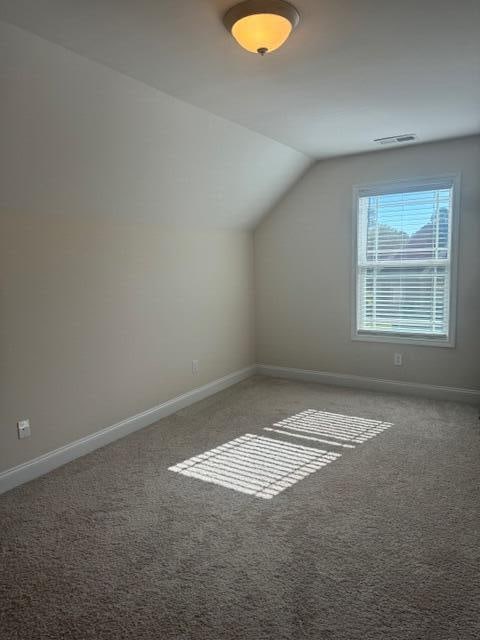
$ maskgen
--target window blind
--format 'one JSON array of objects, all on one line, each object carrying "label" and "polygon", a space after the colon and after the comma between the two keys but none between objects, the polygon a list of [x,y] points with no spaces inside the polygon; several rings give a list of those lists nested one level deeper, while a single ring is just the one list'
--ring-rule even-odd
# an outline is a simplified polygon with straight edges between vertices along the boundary
[{"label": "window blind", "polygon": [[357,332],[448,339],[449,329],[451,262],[452,212],[453,183],[447,182],[441,184],[418,186],[400,191],[360,192],[358,199],[357,234]]}]

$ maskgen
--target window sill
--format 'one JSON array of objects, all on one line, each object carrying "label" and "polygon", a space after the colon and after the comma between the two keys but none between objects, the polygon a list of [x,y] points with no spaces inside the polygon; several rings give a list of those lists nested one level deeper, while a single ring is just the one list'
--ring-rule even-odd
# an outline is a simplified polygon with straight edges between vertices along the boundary
[{"label": "window sill", "polygon": [[354,332],[352,336],[352,340],[357,341],[396,344],[403,344],[415,346],[424,346],[450,348],[455,348],[455,343],[453,338],[430,338],[421,336],[417,337],[411,336],[404,336],[392,334],[373,333],[362,333]]}]

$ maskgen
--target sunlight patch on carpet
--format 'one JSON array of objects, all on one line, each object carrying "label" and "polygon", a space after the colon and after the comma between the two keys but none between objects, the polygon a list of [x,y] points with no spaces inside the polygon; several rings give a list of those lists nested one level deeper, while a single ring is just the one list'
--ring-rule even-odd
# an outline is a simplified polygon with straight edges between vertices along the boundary
[{"label": "sunlight patch on carpet", "polygon": [[235,490],[250,495],[266,499],[272,498],[299,481],[340,457],[340,453],[327,451],[301,445],[293,444],[262,436],[247,434],[171,467],[169,470],[194,478]]},{"label": "sunlight patch on carpet", "polygon": [[391,427],[392,423],[310,409],[299,413],[274,424],[273,426],[286,431],[289,435],[298,437],[307,436],[328,444],[337,444],[343,446],[361,444],[374,437]]}]

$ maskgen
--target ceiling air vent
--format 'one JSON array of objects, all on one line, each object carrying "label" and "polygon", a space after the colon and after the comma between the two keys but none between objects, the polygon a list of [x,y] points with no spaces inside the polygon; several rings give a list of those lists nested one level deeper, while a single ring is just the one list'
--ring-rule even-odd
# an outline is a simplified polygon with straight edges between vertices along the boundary
[{"label": "ceiling air vent", "polygon": [[403,134],[394,136],[375,139],[374,142],[375,142],[381,145],[400,144],[410,142],[417,140],[416,134]]}]

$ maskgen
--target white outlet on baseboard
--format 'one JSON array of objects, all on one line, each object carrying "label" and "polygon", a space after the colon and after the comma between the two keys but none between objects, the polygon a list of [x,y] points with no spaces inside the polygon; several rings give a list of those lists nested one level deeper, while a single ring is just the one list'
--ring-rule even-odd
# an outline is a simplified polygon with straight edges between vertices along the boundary
[{"label": "white outlet on baseboard", "polygon": [[192,374],[194,375],[198,375],[199,373],[199,360],[193,360],[192,363]]},{"label": "white outlet on baseboard", "polygon": [[401,353],[395,353],[394,356],[394,365],[397,366],[402,366],[403,364],[403,357]]},{"label": "white outlet on baseboard", "polygon": [[23,439],[27,438],[31,436],[31,432],[30,421],[29,419],[25,419],[17,422],[17,426],[18,436],[19,439]]}]

